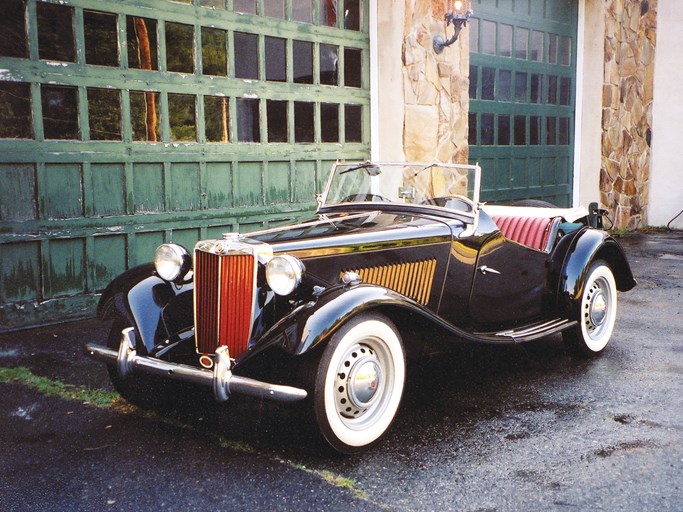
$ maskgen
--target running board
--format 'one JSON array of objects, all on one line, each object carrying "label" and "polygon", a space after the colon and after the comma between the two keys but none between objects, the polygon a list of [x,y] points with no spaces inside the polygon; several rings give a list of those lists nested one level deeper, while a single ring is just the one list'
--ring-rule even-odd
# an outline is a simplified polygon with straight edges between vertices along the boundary
[{"label": "running board", "polygon": [[540,322],[521,326],[516,328],[497,332],[485,332],[487,333],[478,332],[473,334],[482,341],[497,343],[513,343],[530,341],[544,337],[569,328],[574,326],[578,323],[574,320],[562,319],[552,319],[554,320]]}]

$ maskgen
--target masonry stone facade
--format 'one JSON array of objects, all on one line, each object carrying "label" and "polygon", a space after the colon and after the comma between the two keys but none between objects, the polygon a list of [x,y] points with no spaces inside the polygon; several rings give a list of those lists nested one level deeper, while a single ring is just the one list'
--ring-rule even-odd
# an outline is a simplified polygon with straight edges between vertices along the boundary
[{"label": "masonry stone facade", "polygon": [[600,201],[611,211],[617,227],[634,229],[647,224],[647,208],[651,152],[653,95],[657,15],[657,0],[607,0],[605,14],[604,69],[602,125],[602,150],[600,184]]},{"label": "masonry stone facade", "polygon": [[[469,48],[467,29],[463,30],[458,40],[439,55],[434,52],[432,46],[433,34],[444,34],[445,26],[444,20],[445,4],[442,0],[406,0],[402,56],[405,111],[403,135],[404,154],[407,161],[468,163],[467,129],[469,70]],[[453,28],[449,25],[447,38],[451,36]]]},{"label": "masonry stone facade", "polygon": [[[603,206],[609,209],[617,227],[633,229],[647,225],[647,208],[652,136],[652,117],[658,0],[598,0],[603,2],[605,15],[601,169],[600,174],[600,199]],[[451,36],[451,26],[445,34],[445,3],[441,0],[406,0],[402,53],[404,108],[403,147],[406,161],[437,161],[466,163],[468,159],[467,127],[469,72],[469,45],[467,27],[454,45],[437,54],[432,49],[433,34]]]}]

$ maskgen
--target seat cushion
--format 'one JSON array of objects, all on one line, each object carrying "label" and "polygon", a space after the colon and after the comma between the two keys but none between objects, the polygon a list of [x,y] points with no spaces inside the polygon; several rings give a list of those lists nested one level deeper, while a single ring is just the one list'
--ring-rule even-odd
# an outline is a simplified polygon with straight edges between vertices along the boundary
[{"label": "seat cushion", "polygon": [[504,236],[508,239],[535,249],[545,251],[549,249],[548,244],[553,224],[556,219],[545,217],[494,216],[492,218]]}]

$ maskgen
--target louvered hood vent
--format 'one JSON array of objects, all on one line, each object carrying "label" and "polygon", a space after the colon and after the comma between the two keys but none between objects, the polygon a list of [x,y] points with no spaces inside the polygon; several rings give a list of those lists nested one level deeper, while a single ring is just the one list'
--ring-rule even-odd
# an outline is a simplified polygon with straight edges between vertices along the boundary
[{"label": "louvered hood vent", "polygon": [[349,271],[360,275],[363,282],[380,286],[393,290],[424,305],[428,303],[431,292],[436,265],[436,259],[429,259],[420,261],[342,270],[342,274]]}]

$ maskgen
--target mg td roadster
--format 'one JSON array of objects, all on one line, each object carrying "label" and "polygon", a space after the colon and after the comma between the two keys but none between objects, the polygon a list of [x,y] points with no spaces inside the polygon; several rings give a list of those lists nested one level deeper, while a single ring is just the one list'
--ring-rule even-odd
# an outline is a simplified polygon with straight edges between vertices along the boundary
[{"label": "mg td roadster", "polygon": [[210,388],[219,402],[238,394],[280,401],[306,401],[325,440],[336,450],[348,454],[366,449],[378,442],[395,418],[404,390],[407,366],[420,356],[428,339],[494,344],[516,344],[561,332],[569,350],[589,357],[601,353],[611,339],[617,315],[617,292],[631,290],[636,283],[620,244],[602,229],[604,212],[594,204],[587,208],[555,208],[550,205],[498,206],[479,202],[481,170],[478,166],[438,164],[383,164],[366,162],[335,164],[313,217],[305,222],[246,234],[228,233],[221,239],[199,241],[191,251],[171,242],[157,248],[153,263],[134,268],[115,279],[102,294],[97,316],[112,321],[112,332],[105,344],[87,344],[86,354],[107,364],[113,386],[127,400],[140,404],[168,388],[157,385],[169,379]]}]

